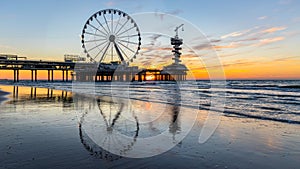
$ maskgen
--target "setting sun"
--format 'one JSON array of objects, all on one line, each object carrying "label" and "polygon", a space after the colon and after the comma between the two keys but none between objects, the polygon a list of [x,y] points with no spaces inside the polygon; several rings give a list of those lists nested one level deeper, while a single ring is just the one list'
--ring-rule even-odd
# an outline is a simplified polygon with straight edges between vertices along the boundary
[{"label": "setting sun", "polygon": [[147,82],[148,81],[154,80],[154,76],[152,75],[147,75],[146,78]]}]

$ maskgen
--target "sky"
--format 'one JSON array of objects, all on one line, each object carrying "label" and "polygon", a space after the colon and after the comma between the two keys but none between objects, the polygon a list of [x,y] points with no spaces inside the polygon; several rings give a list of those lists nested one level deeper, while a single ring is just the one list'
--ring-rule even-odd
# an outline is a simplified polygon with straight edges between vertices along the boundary
[{"label": "sky", "polygon": [[[83,55],[80,36],[84,24],[91,15],[100,10],[108,8],[114,8],[119,9],[133,16],[137,13],[152,12],[161,12],[177,16],[186,20],[198,28],[207,39],[205,43],[198,41],[191,46],[197,50],[214,52],[219,59],[227,79],[300,79],[300,30],[300,0],[254,0],[250,1],[230,0],[225,1],[215,0],[195,0],[187,1],[165,0],[156,1],[122,0],[42,0],[0,0],[0,53],[15,54],[37,60],[56,60],[63,61],[63,54],[76,54]],[[191,65],[192,73],[197,79],[208,79],[207,69],[203,68],[203,64]],[[188,64],[192,64],[193,60],[188,51],[183,51],[182,59]],[[12,73],[0,71],[0,78],[10,78]],[[145,37],[142,43],[149,44],[151,39]],[[207,50],[208,42],[211,47]],[[189,34],[186,30],[183,34]]]}]

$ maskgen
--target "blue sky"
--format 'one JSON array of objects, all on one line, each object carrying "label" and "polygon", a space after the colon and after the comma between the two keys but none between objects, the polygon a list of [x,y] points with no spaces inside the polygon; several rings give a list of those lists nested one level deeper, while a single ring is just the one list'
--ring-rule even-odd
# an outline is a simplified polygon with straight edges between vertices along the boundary
[{"label": "blue sky", "polygon": [[[0,43],[3,46],[10,46],[13,48],[18,48],[20,54],[30,54],[29,49],[32,50],[39,48],[40,52],[34,53],[34,58],[36,54],[42,54],[50,50],[54,46],[58,51],[66,50],[70,52],[80,46],[80,42],[78,38],[84,23],[89,16],[100,9],[109,8],[118,8],[130,14],[140,12],[164,12],[177,15],[188,20],[200,28],[202,32],[210,36],[218,37],[231,32],[247,29],[260,25],[267,26],[288,26],[290,30],[297,30],[299,27],[299,23],[293,23],[300,20],[300,11],[299,13],[300,2],[295,0],[270,0],[258,1],[260,0],[249,1],[227,0],[228,1],[211,0],[201,1],[197,0],[193,1],[173,1],[169,0],[155,1],[123,0],[102,1],[98,0],[38,0],[2,0],[0,3],[1,8],[0,13],[1,24],[0,35],[1,38]],[[58,47],[58,44],[64,46]],[[79,43],[78,47],[75,43]]]},{"label": "blue sky", "polygon": [[[264,60],[270,60],[270,56],[274,56],[273,59],[280,59],[286,57],[297,57],[299,54],[298,44],[300,44],[300,1],[294,0],[255,0],[251,1],[229,0],[224,1],[218,0],[209,0],[203,1],[199,0],[187,1],[164,0],[158,1],[118,0],[51,0],[1,0],[0,3],[1,8],[0,13],[0,53],[5,53],[16,54],[36,59],[49,60],[62,60],[65,53],[81,54],[81,49],[80,36],[85,21],[94,13],[102,9],[109,8],[116,8],[131,14],[142,12],[163,12],[179,16],[189,21],[198,27],[211,40],[223,40],[215,46],[220,46],[219,55],[229,55],[249,50],[249,46],[245,50],[245,44],[239,45],[235,45],[236,37],[240,38],[244,35],[254,31],[261,32],[269,30],[268,35],[260,39],[256,42],[258,46],[261,44],[267,44],[268,49],[273,48],[279,49],[267,52],[265,47],[256,52],[254,58],[260,58],[265,57]],[[241,60],[246,61],[244,57],[240,55],[234,57],[224,58],[224,62],[229,63],[231,62],[236,63]]]}]

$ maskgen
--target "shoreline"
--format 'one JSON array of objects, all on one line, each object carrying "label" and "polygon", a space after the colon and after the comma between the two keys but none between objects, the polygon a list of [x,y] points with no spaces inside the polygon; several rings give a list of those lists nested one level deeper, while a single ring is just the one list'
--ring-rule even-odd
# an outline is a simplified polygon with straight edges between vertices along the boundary
[{"label": "shoreline", "polygon": [[10,99],[8,97],[7,99],[7,95],[11,94],[12,93],[6,92],[1,90],[1,87],[0,90],[0,105],[4,103],[6,101]]}]

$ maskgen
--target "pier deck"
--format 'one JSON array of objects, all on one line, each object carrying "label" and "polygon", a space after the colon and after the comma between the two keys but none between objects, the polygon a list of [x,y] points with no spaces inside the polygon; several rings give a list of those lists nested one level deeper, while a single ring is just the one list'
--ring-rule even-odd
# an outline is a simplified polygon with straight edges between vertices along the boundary
[{"label": "pier deck", "polygon": [[[128,67],[124,70],[115,72],[116,69],[105,69],[98,65],[98,63],[74,62],[45,61],[29,60],[16,60],[0,59],[0,70],[12,70],[14,74],[13,78],[14,82],[19,82],[20,78],[20,71],[27,70],[31,70],[31,81],[38,81],[37,77],[38,71],[44,70],[48,71],[48,81],[53,83],[54,79],[54,71],[62,71],[62,81],[69,81],[69,74],[72,76],[71,80],[75,79],[79,81],[117,81],[147,81],[146,76],[153,76],[152,80],[157,81],[161,81],[186,80],[186,72],[180,72],[173,75],[163,70],[155,69],[140,69],[137,67]],[[94,74],[88,69],[98,70]],[[81,67],[81,70],[77,69]]]}]

